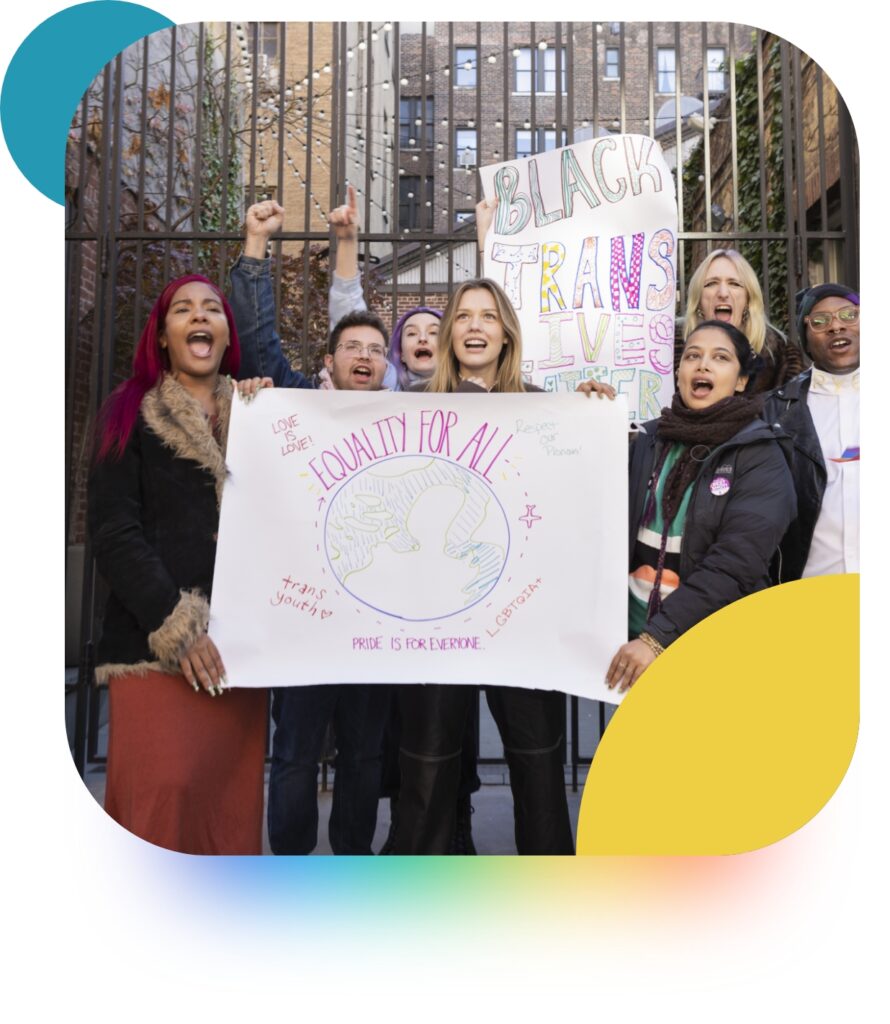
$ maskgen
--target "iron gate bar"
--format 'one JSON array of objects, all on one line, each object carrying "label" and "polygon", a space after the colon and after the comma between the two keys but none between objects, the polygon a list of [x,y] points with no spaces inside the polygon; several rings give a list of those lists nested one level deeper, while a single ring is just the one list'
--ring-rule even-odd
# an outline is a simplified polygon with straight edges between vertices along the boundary
[{"label": "iron gate bar", "polygon": [[[790,242],[786,269],[787,287],[787,313],[789,324],[794,322],[794,308],[795,280],[799,266],[796,262],[796,248],[794,244],[793,201],[793,161],[791,132],[783,129],[783,156],[784,198],[786,218],[786,231]],[[783,124],[787,124],[786,114],[790,104],[791,90],[790,59],[788,44],[783,39],[780,43],[780,60],[783,115]]]},{"label": "iron gate bar", "polygon": [[[170,224],[173,218],[173,200],[174,196],[173,185],[173,113],[175,109],[176,97],[176,50],[177,28],[174,24],[170,31],[170,92],[168,108],[167,160],[166,198],[164,206],[165,214],[164,219],[166,224]],[[168,243],[164,248],[164,263],[163,280],[170,280],[171,247]]]},{"label": "iron gate bar", "polygon": [[[134,310],[134,338],[141,334],[143,305],[142,282],[144,248],[140,240],[137,244]],[[148,111],[147,98],[148,94],[149,38],[145,37],[143,48],[141,123],[141,131],[140,138],[144,140],[147,132]],[[147,148],[144,143],[140,146],[138,180],[140,197],[145,195]],[[137,200],[137,230],[141,232],[145,230],[145,203]]]},{"label": "iron gate bar", "polygon": [[[308,232],[311,225],[311,210],[313,166],[312,160],[314,139],[312,110],[314,93],[314,23],[309,23],[307,43],[307,98],[304,107],[306,111],[305,119],[306,127],[306,155],[304,173],[304,230]],[[304,300],[303,307],[303,320],[301,346],[301,358],[303,367],[309,364],[309,303]],[[309,258],[311,250],[311,241],[306,240],[302,246],[303,296],[309,296]]]},{"label": "iron gate bar", "polygon": [[729,107],[732,112],[730,119],[731,170],[732,178],[732,199],[733,223],[734,227],[739,227],[739,192],[738,169],[738,144],[737,121],[735,114],[737,102],[736,83],[735,25],[730,22],[729,29],[728,57],[729,77]]},{"label": "iron gate bar", "polygon": [[[758,29],[755,39],[756,74],[757,88],[759,169],[761,231],[767,230],[767,199],[765,135],[765,112],[763,48],[764,34]],[[764,279],[762,286],[766,311],[771,308],[771,300],[770,291],[771,287],[770,274],[762,274]],[[761,247],[761,267],[768,268],[768,247],[765,240]]]},{"label": "iron gate bar", "polygon": [[[654,137],[655,112],[654,107],[654,84],[653,79],[656,73],[654,34],[654,22],[647,22],[647,99],[648,119],[647,124],[651,133]],[[676,49],[675,51],[675,75],[676,71]]]},{"label": "iron gate bar", "polygon": [[839,153],[839,180],[841,199],[842,220],[847,234],[843,248],[843,259],[845,283],[858,289],[859,283],[860,256],[859,251],[859,201],[855,157],[857,150],[854,126],[844,99],[839,91],[837,92]]},{"label": "iron gate bar", "polygon": [[627,92],[626,51],[627,49],[625,23],[623,21],[620,25],[619,35],[620,45],[620,65],[619,69],[620,77],[620,120],[619,131],[623,134],[627,132]]},{"label": "iron gate bar", "polygon": [[[808,227],[806,221],[806,159],[804,151],[802,116],[797,116],[794,120],[794,140],[796,155],[795,163],[798,236],[800,240],[797,246],[799,250],[796,277],[801,277],[801,268],[809,263]],[[799,51],[795,48],[790,52],[793,96],[797,107],[796,114],[801,115],[803,107],[803,94]]]},{"label": "iron gate bar", "polygon": [[[824,185],[826,178],[825,148],[824,103],[822,73],[821,68],[817,67],[816,72],[817,115],[818,131],[819,169],[820,193],[820,229],[825,230],[829,227],[828,220],[827,195]],[[829,256],[828,247],[823,245],[822,249],[823,271],[824,280],[830,280],[829,273]]]},{"label": "iron gate bar", "polygon": [[[682,162],[682,121],[681,117],[682,81],[682,53],[680,31],[680,23],[676,22],[674,28],[674,49],[679,59],[675,61],[675,140],[676,164],[675,185],[678,208],[677,268],[679,291],[681,295],[686,295],[685,274],[685,259],[686,243],[684,231],[684,198]],[[655,124],[650,126],[654,134]]]},{"label": "iron gate bar", "polygon": [[[279,26],[278,45],[279,63],[278,88],[278,145],[276,189],[276,201],[283,206],[284,192],[284,178],[285,156],[284,140],[286,136],[286,82],[285,73],[286,69],[287,39],[286,23],[280,22]],[[281,336],[282,284],[282,274],[276,274],[274,284],[275,306],[275,326],[277,333]],[[274,244],[274,251],[279,264],[282,258],[283,246],[281,240],[277,239]],[[296,109],[296,99],[293,105]]]},{"label": "iron gate bar", "polygon": [[[454,114],[454,84],[448,90],[448,120],[445,147],[447,154],[447,177],[448,213],[447,230],[451,233],[455,220],[454,197],[454,171],[459,158],[457,139],[457,126]],[[447,64],[451,64],[451,54],[455,53],[454,32],[454,23],[449,21],[448,30],[448,45]],[[449,291],[453,286],[453,258],[454,250],[453,246],[449,245]]]},{"label": "iron gate bar", "polygon": [[[224,62],[224,84],[222,124],[227,127],[231,122],[232,46],[232,22],[227,23]],[[221,193],[221,211],[225,211],[221,223],[226,225],[229,200],[229,177],[228,170],[230,158],[229,147],[229,131],[222,130]],[[227,248],[226,239],[222,237],[219,249],[220,257],[216,278],[219,288],[224,290],[225,282],[224,278],[227,259]]]},{"label": "iron gate bar", "polygon": [[[204,70],[204,45],[205,27],[203,22],[199,24],[197,55],[198,65],[196,79],[195,124],[194,156],[195,170],[193,177],[192,204],[192,213],[191,222],[193,230],[199,226],[201,221],[201,183],[203,166],[201,149],[203,102]],[[198,241],[193,238],[191,249],[193,266],[198,264]]]},{"label": "iron gate bar", "polygon": [[712,200],[710,126],[711,118],[707,68],[707,22],[701,24],[701,47],[703,95],[702,99],[703,111],[703,140],[705,200],[704,205],[706,232],[710,233],[713,229],[712,220]]}]

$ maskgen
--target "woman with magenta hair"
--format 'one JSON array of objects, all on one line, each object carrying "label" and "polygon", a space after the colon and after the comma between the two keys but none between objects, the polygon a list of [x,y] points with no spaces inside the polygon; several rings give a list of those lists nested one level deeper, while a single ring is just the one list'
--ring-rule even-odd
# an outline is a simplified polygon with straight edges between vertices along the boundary
[{"label": "woman with magenta hair", "polygon": [[89,481],[89,527],[94,556],[110,591],[97,653],[97,683],[109,685],[109,738],[105,809],[120,824],[143,839],[168,849],[195,854],[261,854],[267,690],[228,690],[222,658],[207,631],[220,502],[226,472],[225,449],[233,387],[229,376],[239,370],[240,350],[232,312],[222,294],[204,276],[187,275],[168,284],[153,307],[135,351],[132,376],[113,392],[99,413],[96,453]]}]

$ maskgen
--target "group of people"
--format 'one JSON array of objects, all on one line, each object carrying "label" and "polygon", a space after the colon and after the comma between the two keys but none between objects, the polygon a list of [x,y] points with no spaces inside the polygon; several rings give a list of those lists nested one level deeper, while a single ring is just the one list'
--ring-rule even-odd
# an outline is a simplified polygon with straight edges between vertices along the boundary
[{"label": "group of people", "polygon": [[[468,280],[455,289],[444,310],[420,306],[399,316],[390,338],[384,322],[365,306],[357,260],[358,211],[351,187],[345,204],[330,215],[338,249],[330,296],[331,331],[322,371],[315,381],[291,368],[274,328],[275,312],[267,242],[283,225],[284,210],[271,200],[249,208],[243,254],[232,269],[229,301],[206,279],[193,274],[170,283],[156,302],[136,347],[133,376],[112,394],[101,411],[89,488],[89,521],[94,554],[110,591],[98,653],[97,680],[109,686],[110,727],[105,806],[110,815],[137,835],[164,847],[191,853],[261,853],[267,691],[228,688],[222,656],[206,633],[232,395],[248,401],[263,387],[489,393],[538,391],[521,374],[522,336],[516,313],[503,290],[491,279]],[[798,296],[800,351],[768,323],[757,276],[739,252],[712,251],[692,277],[677,355],[677,393],[659,418],[630,433],[629,634],[608,666],[607,685],[625,691],[666,647],[710,613],[774,583],[817,574],[858,571],[858,462],[859,296],[840,284],[817,285]],[[334,853],[370,855],[381,793],[390,795],[391,827],[383,852],[399,854],[474,852],[469,827],[470,795],[478,785],[471,714],[476,690],[465,685],[297,685],[272,691],[272,756],[268,800],[269,843],[275,854],[308,854],[316,847],[318,826],[317,771],[327,731],[332,724],[337,752],[329,837]],[[562,761],[565,697],[554,690],[486,686],[486,697],[503,742],[514,801],[516,847],[520,854],[571,854],[574,850]],[[480,247],[493,217],[493,202],[476,207]],[[578,389],[601,398],[615,397],[610,386],[587,380]]]}]

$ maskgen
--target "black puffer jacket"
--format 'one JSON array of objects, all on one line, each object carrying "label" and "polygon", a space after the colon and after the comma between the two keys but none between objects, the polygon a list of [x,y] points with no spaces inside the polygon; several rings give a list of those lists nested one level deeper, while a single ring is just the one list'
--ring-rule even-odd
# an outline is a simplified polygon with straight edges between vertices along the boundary
[{"label": "black puffer jacket", "polygon": [[809,369],[767,396],[763,415],[769,422],[778,424],[792,441],[792,473],[797,496],[798,510],[781,543],[780,554],[773,567],[773,577],[776,582],[784,582],[800,578],[806,564],[827,481],[827,472],[817,432],[808,408],[807,398],[813,372]]},{"label": "black puffer jacket", "polygon": [[[206,631],[215,556],[221,494],[226,472],[224,456],[198,402],[172,377],[167,377],[144,397],[134,429],[121,459],[107,458],[93,467],[88,486],[88,523],[97,566],[110,589],[97,656],[97,681],[101,683],[116,675],[155,669],[176,672],[183,652]],[[232,385],[222,378],[217,393],[221,438],[227,435]]]},{"label": "black puffer jacket", "polygon": [[[758,419],[739,431],[732,439],[715,449],[702,464],[693,485],[684,526],[679,569],[680,586],[664,600],[661,609],[648,623],[645,630],[666,647],[705,617],[736,600],[770,586],[769,564],[796,509],[788,439],[778,430]],[[658,420],[644,424],[631,447],[630,484],[630,555],[632,559],[649,481],[663,444],[655,436]],[[709,484],[719,476],[731,484],[725,494],[713,494]]]}]

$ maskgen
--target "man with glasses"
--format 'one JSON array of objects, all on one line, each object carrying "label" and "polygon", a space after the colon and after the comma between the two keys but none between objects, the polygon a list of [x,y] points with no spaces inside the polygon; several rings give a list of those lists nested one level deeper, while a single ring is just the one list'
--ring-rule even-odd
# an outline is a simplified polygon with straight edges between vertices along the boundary
[{"label": "man with glasses", "polygon": [[[316,847],[318,824],[317,773],[329,724],[333,724],[336,744],[335,781],[329,825],[329,840],[334,854],[371,854],[381,782],[383,734],[391,702],[391,686],[377,684],[287,686],[272,690],[273,739],[267,814],[270,846],[274,854],[309,854]],[[313,388],[312,380],[290,367],[274,327],[275,310],[269,259],[265,258],[268,238],[283,227],[284,209],[271,200],[248,209],[244,253],[231,270],[231,302],[241,346],[240,378],[271,377],[276,387]],[[380,318],[367,310],[345,312],[332,293],[330,317],[339,316],[331,332],[324,361],[332,386],[337,390],[381,391],[387,365],[388,331]]]},{"label": "man with glasses", "polygon": [[778,583],[809,576],[859,572],[859,371],[860,295],[841,284],[829,283],[808,289],[798,294],[798,337],[813,366],[769,395],[762,415],[767,422],[778,423],[793,440],[792,469],[798,501],[798,515],[783,539],[775,575]]}]

